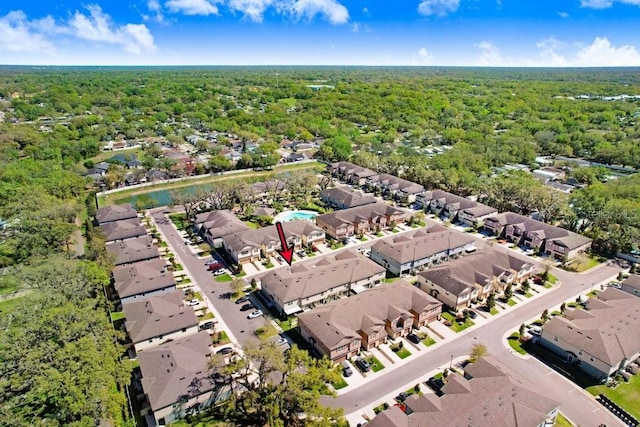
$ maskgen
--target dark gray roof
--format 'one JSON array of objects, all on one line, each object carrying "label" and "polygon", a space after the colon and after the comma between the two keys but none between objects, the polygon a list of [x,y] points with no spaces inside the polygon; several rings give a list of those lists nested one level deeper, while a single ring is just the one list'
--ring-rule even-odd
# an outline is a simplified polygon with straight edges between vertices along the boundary
[{"label": "dark gray roof", "polygon": [[242,231],[249,230],[249,227],[234,214],[229,210],[218,210],[220,211],[215,211],[198,214],[194,222],[205,229],[207,234],[213,238],[217,238]]},{"label": "dark gray roof", "polygon": [[640,289],[640,276],[638,275],[634,275],[632,274],[623,281],[623,286],[635,289]]},{"label": "dark gray roof", "polygon": [[180,290],[165,293],[151,297],[145,300],[137,301],[124,305],[123,310],[126,316],[126,321],[125,326],[133,343],[141,342],[156,337],[179,331],[184,328],[188,328],[197,326],[198,320],[193,309],[184,304],[184,293]]},{"label": "dark gray roof", "polygon": [[336,227],[342,224],[352,224],[356,222],[365,221],[370,222],[368,221],[377,217],[384,217],[394,215],[406,215],[405,211],[396,208],[381,202],[377,202],[352,208],[337,211],[332,213],[319,215],[316,217],[316,221],[321,221]]},{"label": "dark gray roof", "polygon": [[330,202],[346,206],[348,208],[365,205],[378,201],[374,197],[366,195],[362,192],[353,190],[351,187],[337,187],[326,189],[320,193],[320,198],[329,200]]},{"label": "dark gray roof", "polygon": [[[279,238],[276,226],[272,225],[256,229],[251,229],[223,236],[225,245],[238,251],[246,247],[257,247],[261,245],[279,244]],[[292,239],[295,237],[307,236],[314,232],[325,233],[322,229],[311,222],[307,220],[298,220],[281,223],[287,239]]]},{"label": "dark gray roof", "polygon": [[129,264],[135,262],[142,261],[159,257],[158,248],[153,244],[148,236],[144,236],[119,242],[114,242],[107,245],[107,251],[115,255],[115,265]]},{"label": "dark gray roof", "polygon": [[133,207],[129,202],[124,204],[116,205],[111,205],[101,208],[97,209],[95,216],[97,222],[101,225],[110,222],[133,218],[137,218],[137,213]]},{"label": "dark gray roof", "polygon": [[211,353],[211,339],[208,333],[200,332],[191,336],[170,342],[164,343],[141,352],[138,356],[142,378],[141,382],[145,393],[148,397],[151,409],[155,411],[178,402],[184,396],[194,397],[212,390],[214,386],[210,378],[210,370],[208,366],[209,357]]},{"label": "dark gray roof", "polygon": [[170,287],[175,287],[175,279],[171,271],[167,270],[165,260],[158,258],[142,261],[131,264],[123,265],[117,267],[113,269],[114,286],[120,298],[124,298],[163,289]]}]

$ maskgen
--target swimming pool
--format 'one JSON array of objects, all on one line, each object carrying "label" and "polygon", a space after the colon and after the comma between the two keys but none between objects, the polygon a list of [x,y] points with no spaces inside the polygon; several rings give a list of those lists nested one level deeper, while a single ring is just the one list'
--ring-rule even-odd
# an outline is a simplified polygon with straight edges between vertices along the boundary
[{"label": "swimming pool", "polygon": [[287,222],[297,220],[301,220],[305,219],[314,222],[315,218],[318,214],[317,212],[304,210],[297,210],[293,211],[289,211],[283,212],[275,216],[274,222]]}]

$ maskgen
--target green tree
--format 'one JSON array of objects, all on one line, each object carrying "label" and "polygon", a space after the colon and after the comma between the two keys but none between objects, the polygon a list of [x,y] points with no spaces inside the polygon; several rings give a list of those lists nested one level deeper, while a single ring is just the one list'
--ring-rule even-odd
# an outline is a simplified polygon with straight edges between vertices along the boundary
[{"label": "green tree", "polygon": [[488,355],[488,351],[487,346],[481,343],[477,343],[472,346],[472,348],[469,357],[469,361],[472,363],[476,362],[476,361],[485,356]]}]

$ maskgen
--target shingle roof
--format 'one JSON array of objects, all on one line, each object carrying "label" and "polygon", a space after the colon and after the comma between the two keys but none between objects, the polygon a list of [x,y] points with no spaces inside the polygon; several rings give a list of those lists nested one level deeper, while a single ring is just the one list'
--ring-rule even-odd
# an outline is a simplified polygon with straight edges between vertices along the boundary
[{"label": "shingle roof", "polygon": [[346,206],[348,208],[365,205],[378,201],[374,197],[365,195],[363,192],[353,190],[351,187],[337,187],[335,188],[330,188],[325,190],[320,193],[320,197],[328,199],[338,204]]},{"label": "shingle roof", "polygon": [[406,212],[381,202],[377,202],[352,208],[337,211],[332,213],[319,215],[316,217],[316,221],[322,221],[333,226],[337,226],[343,224],[352,224],[361,221],[368,221],[377,217],[384,217],[394,215],[406,215]]},{"label": "shingle roof", "polygon": [[131,264],[118,266],[113,270],[114,286],[120,298],[124,298],[165,288],[175,286],[175,279],[172,272],[166,270],[166,262],[162,259],[156,258],[146,261],[142,261]]},{"label": "shingle roof", "polygon": [[198,214],[194,222],[205,229],[208,235],[215,239],[227,235],[247,230],[250,228],[229,210],[218,210],[220,211],[215,211]]},{"label": "shingle roof", "polygon": [[441,307],[442,303],[401,279],[393,283],[381,285],[351,297],[337,300],[298,315],[299,322],[312,331],[319,341],[327,348],[332,349],[351,341],[359,336],[358,331],[369,333],[376,327],[384,329],[386,320],[391,320],[401,317],[406,319],[411,315],[410,310],[420,313],[424,311]]},{"label": "shingle roof", "polygon": [[211,339],[206,332],[200,332],[191,336],[163,344],[146,350],[137,356],[142,374],[142,385],[145,393],[148,397],[151,409],[155,411],[178,402],[184,396],[193,397],[204,393],[213,389],[214,385],[209,377],[208,357],[211,353]]},{"label": "shingle roof", "polygon": [[[223,236],[225,245],[238,251],[246,247],[256,247],[265,244],[279,244],[279,238],[276,225],[264,227],[257,229],[251,229]],[[283,230],[288,239],[296,237],[307,236],[313,232],[325,232],[308,220],[297,220],[282,223]]]},{"label": "shingle roof", "polygon": [[110,242],[115,240],[119,240],[132,238],[146,235],[146,229],[140,222],[139,218],[137,216],[133,218],[106,223],[98,228],[105,238],[105,242]]},{"label": "shingle roof", "polygon": [[178,331],[184,328],[188,328],[198,325],[198,320],[193,309],[184,304],[184,292],[178,290],[154,296],[145,300],[133,302],[123,306],[123,310],[126,316],[125,326],[133,343],[137,343],[155,337]]},{"label": "shingle roof", "polygon": [[629,358],[640,351],[640,299],[632,295],[614,288],[609,288],[594,298],[590,298],[587,303],[588,311],[579,309],[569,309],[565,312],[565,316],[556,316],[543,326],[543,335],[547,338],[558,336],[560,340],[573,346],[601,360],[611,366],[615,366],[624,358]]},{"label": "shingle roof", "polygon": [[[386,424],[374,424],[381,415],[396,411],[390,409],[375,417],[370,424],[378,426],[393,427],[413,427],[436,426],[467,427],[467,426],[482,427],[536,426],[542,424],[550,413],[559,407],[560,403],[532,390],[532,386],[523,378],[513,373],[507,375],[500,366],[495,369],[480,367],[487,375],[475,376],[469,381],[458,374],[451,374],[442,390],[446,393],[440,397],[430,394],[412,396],[404,402],[414,413],[406,417],[407,422],[398,418],[396,413],[392,418],[385,418]],[[490,361],[481,359],[475,364],[496,364],[495,359]],[[467,369],[477,369],[469,365]]]},{"label": "shingle roof", "polygon": [[447,231],[438,231],[425,233],[421,231],[410,234],[380,240],[372,246],[372,250],[383,255],[388,258],[402,264],[430,257],[436,254],[452,249],[463,247],[474,242],[473,238],[462,233]]},{"label": "shingle roof", "polygon": [[484,224],[498,224],[503,226],[508,225],[516,225],[523,229],[526,233],[534,233],[544,239],[552,240],[560,243],[569,249],[578,248],[592,241],[591,239],[559,227],[554,226],[525,216],[510,212],[505,212],[486,219]]},{"label": "shingle roof", "polygon": [[467,255],[459,259],[451,261],[445,265],[441,266],[433,267],[428,270],[418,273],[418,275],[432,282],[437,284],[457,296],[466,289],[476,284],[484,285],[486,281],[493,277],[497,277],[504,272],[518,272],[523,269],[533,267],[533,265],[519,258],[507,253],[492,249]]},{"label": "shingle roof", "polygon": [[630,287],[636,289],[640,289],[640,275],[634,275],[632,274],[623,281],[623,285],[627,287]]},{"label": "shingle roof", "polygon": [[99,224],[104,224],[110,222],[133,218],[137,217],[137,214],[133,207],[129,202],[124,204],[116,205],[112,205],[97,209],[95,217]]},{"label": "shingle roof", "polygon": [[363,256],[349,251],[343,251],[330,260],[328,256],[320,260],[294,264],[294,266],[271,271],[261,278],[263,290],[264,289],[284,303],[319,294],[334,287],[353,283],[385,272],[385,268]]},{"label": "shingle roof", "polygon": [[115,265],[127,264],[135,262],[159,257],[158,248],[152,244],[151,240],[148,236],[144,236],[119,242],[115,242],[107,245],[107,251],[115,255]]}]

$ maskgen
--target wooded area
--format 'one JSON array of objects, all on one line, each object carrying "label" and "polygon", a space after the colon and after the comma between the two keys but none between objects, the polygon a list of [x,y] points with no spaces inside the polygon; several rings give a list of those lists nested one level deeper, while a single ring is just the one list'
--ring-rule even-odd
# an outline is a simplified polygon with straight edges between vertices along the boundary
[{"label": "wooded area", "polygon": [[[109,261],[100,255],[100,243],[89,243],[86,260],[73,259],[72,234],[93,213],[93,181],[81,175],[97,160],[105,143],[116,140],[161,140],[173,145],[184,144],[191,133],[221,132],[235,134],[242,141],[244,154],[234,166],[219,150],[230,142],[220,135],[217,147],[195,146],[211,158],[196,173],[224,171],[236,167],[267,167],[277,161],[274,154],[284,140],[318,142],[317,157],[327,161],[345,160],[464,196],[474,195],[500,210],[532,214],[594,238],[594,250],[605,255],[640,249],[640,176],[629,174],[640,167],[640,99],[621,95],[640,95],[640,74],[637,69],[530,69],[302,67],[256,68],[28,68],[0,67],[0,202],[0,267],[9,267],[0,278],[0,295],[21,292],[16,304],[0,306],[0,425],[94,425],[96,419],[109,418],[116,425],[128,425],[124,388],[129,380],[129,369],[108,319],[102,286],[108,281]],[[545,186],[530,174],[519,171],[496,173],[494,168],[516,163],[535,168],[536,156],[548,156],[585,187],[567,195]],[[173,164],[151,145],[139,151],[142,167],[168,170]],[[288,417],[299,407],[287,407],[286,393],[278,389],[273,407],[261,407],[260,420],[277,419],[276,406]],[[582,167],[571,161],[558,161],[557,156],[577,157],[598,162],[604,166]],[[106,174],[114,186],[123,180],[124,166],[116,166]],[[259,403],[260,389],[237,404],[245,407]],[[616,165],[622,173],[612,180],[607,165]],[[303,174],[290,183],[306,190]],[[219,207],[228,207],[228,199],[215,200]],[[300,379],[292,374],[291,383],[301,388]],[[307,86],[320,83],[331,86],[318,89]],[[258,145],[253,152],[244,149],[247,144]],[[195,204],[207,197],[197,194]]]}]

